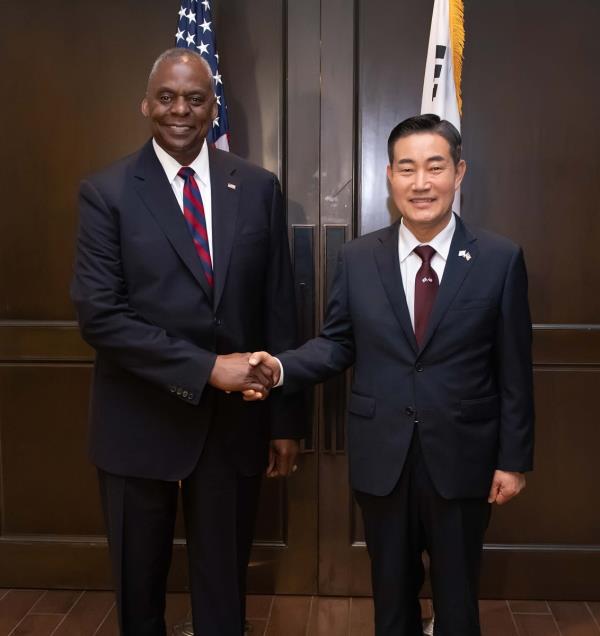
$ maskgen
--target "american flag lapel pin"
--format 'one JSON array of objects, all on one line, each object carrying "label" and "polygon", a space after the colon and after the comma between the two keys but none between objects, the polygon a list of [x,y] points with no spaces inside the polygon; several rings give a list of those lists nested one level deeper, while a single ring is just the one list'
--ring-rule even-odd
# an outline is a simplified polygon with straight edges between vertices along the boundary
[{"label": "american flag lapel pin", "polygon": [[466,250],[460,250],[458,253],[459,256],[464,258],[466,261],[470,261],[472,257],[471,257],[470,253]]},{"label": "american flag lapel pin", "polygon": [[232,190],[236,190],[237,187],[236,184],[232,183],[228,183],[227,186],[228,188]]}]

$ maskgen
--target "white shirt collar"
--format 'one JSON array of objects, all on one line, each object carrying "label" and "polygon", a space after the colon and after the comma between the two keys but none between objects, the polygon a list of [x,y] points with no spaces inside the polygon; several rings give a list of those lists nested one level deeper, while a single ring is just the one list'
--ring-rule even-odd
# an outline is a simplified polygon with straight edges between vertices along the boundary
[{"label": "white shirt collar", "polygon": [[400,262],[402,262],[413,252],[414,248],[420,245],[429,245],[435,249],[437,254],[445,260],[447,260],[453,235],[456,227],[456,221],[453,213],[448,224],[434,237],[429,241],[425,243],[421,243],[404,224],[402,219],[399,228],[399,254]]},{"label": "white shirt collar", "polygon": [[[153,137],[152,142],[156,155],[164,170],[170,185],[174,181],[182,165],[162,148],[159,145]],[[205,187],[210,184],[209,161],[207,141],[205,140],[199,153],[190,166],[194,171],[197,177]]]}]

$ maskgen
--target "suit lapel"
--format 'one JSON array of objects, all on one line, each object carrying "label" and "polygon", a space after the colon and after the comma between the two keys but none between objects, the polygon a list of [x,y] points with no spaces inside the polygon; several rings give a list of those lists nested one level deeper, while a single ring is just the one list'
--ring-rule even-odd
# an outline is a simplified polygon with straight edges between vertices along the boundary
[{"label": "suit lapel", "polygon": [[241,187],[239,178],[236,174],[236,169],[227,164],[227,154],[215,150],[209,146],[210,177],[211,181],[213,254],[214,284],[214,309],[218,307],[225,287],[233,243],[236,231],[236,225],[239,208]]},{"label": "suit lapel", "polygon": [[389,232],[382,238],[379,246],[375,248],[374,253],[381,280],[393,310],[403,330],[408,341],[415,353],[418,351],[417,343],[412,326],[401,277],[399,261],[398,242],[398,233],[399,221],[389,227]]},{"label": "suit lapel", "polygon": [[[461,286],[465,277],[474,265],[478,255],[478,249],[476,243],[476,238],[466,227],[460,218],[456,216],[456,226],[439,290],[434,304],[421,350],[425,348]],[[470,258],[466,258],[467,252]]]},{"label": "suit lapel", "polygon": [[184,217],[163,169],[154,151],[151,140],[141,149],[134,173],[134,187],[148,209],[164,232],[174,249],[191,272],[206,294],[209,299],[213,296],[209,287]]}]

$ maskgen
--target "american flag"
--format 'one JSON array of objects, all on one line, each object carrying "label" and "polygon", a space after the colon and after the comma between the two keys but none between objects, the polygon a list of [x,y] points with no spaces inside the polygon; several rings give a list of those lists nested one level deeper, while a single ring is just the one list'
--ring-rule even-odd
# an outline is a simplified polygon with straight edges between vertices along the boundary
[{"label": "american flag", "polygon": [[218,69],[219,57],[216,47],[216,38],[211,13],[211,5],[209,0],[182,0],[179,12],[178,28],[176,35],[176,47],[193,49],[209,62],[213,75],[215,92],[218,106],[218,114],[213,123],[213,127],[207,136],[208,142],[223,150],[229,150],[229,126],[227,110],[224,93],[222,77]]}]

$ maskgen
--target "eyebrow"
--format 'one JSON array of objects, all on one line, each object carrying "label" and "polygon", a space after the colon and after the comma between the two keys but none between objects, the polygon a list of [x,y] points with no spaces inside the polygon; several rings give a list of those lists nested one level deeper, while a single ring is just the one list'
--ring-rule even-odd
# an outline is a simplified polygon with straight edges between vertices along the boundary
[{"label": "eyebrow", "polygon": [[[205,89],[201,88],[197,88],[190,90],[181,94],[188,95],[199,95],[197,94],[203,95],[208,94],[206,93],[210,92]],[[179,91],[171,87],[167,86],[161,86],[156,89],[156,93],[170,93],[175,94]]]},{"label": "eyebrow", "polygon": [[436,155],[431,157],[430,157],[426,160],[429,162],[434,162],[445,161],[448,159],[445,157],[440,155]]},{"label": "eyebrow", "polygon": [[[432,162],[447,161],[446,157],[440,155],[436,155],[426,159],[427,162]],[[399,159],[396,163],[399,165],[415,164],[415,160],[408,158]]]}]

